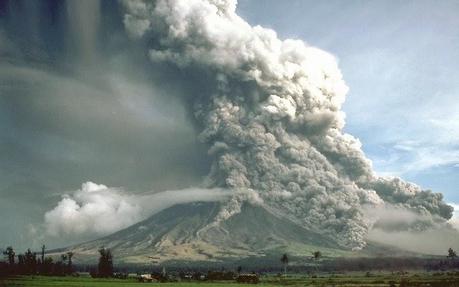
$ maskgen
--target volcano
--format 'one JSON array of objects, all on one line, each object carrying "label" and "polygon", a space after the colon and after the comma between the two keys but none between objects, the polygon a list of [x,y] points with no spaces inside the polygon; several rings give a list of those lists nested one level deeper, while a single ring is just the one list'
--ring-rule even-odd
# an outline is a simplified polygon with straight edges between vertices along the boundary
[{"label": "volcano", "polygon": [[343,249],[328,237],[304,228],[287,219],[276,216],[263,207],[245,203],[242,207],[241,212],[224,221],[216,223],[216,217],[220,209],[220,203],[199,202],[175,205],[160,212],[141,222],[103,238],[66,248],[65,252],[71,250],[83,261],[94,261],[97,257],[98,249],[102,247],[110,248],[118,261],[126,263],[143,264],[150,262],[149,257],[155,257],[160,262],[173,262],[177,263],[194,262],[236,262],[249,259],[262,260],[277,260],[282,252],[302,256],[310,256],[313,251],[319,250],[326,256],[332,257],[341,256],[360,256],[395,253],[400,253],[400,251],[370,242],[366,248],[357,252]]},{"label": "volcano", "polygon": [[[93,184],[64,197],[55,208],[45,214],[46,232],[53,236],[91,236],[125,228],[156,209],[191,200],[213,202],[224,196],[226,203],[198,203],[173,206],[135,225],[98,240],[75,246],[74,251],[94,256],[101,246],[111,248],[117,257],[129,262],[144,262],[147,256],[159,257],[161,261],[187,260],[222,261],[253,257],[266,258],[280,252],[310,255],[310,251],[319,250],[325,255],[356,254],[350,250],[370,253],[385,249],[368,241],[369,230],[375,226],[381,227],[384,232],[415,231],[448,227],[454,209],[445,202],[442,195],[396,177],[380,176],[373,168],[371,160],[365,155],[360,140],[346,132],[343,106],[348,90],[335,56],[297,39],[282,39],[271,29],[251,25],[237,14],[237,0],[177,0],[139,1],[121,1],[120,15],[132,47],[139,45],[134,54],[148,56],[148,59],[133,57],[132,68],[145,59],[148,63],[134,78],[151,80],[153,90],[140,102],[129,88],[117,94],[127,108],[126,119],[136,118],[134,127],[158,126],[160,131],[155,137],[175,134],[179,125],[165,125],[155,117],[162,118],[163,112],[155,109],[156,95],[177,102],[188,132],[177,138],[187,145],[182,149],[167,150],[170,142],[149,141],[145,150],[138,150],[135,140],[127,156],[133,164],[138,160],[132,156],[151,152],[165,155],[166,163],[151,161],[138,174],[159,173],[168,177],[170,182],[155,181],[147,177],[147,183],[137,184],[133,178],[126,185],[153,188],[131,192],[101,184]],[[182,182],[182,164],[190,164],[190,169],[200,168],[200,176],[190,171],[190,182]],[[178,185],[193,190],[191,183],[201,188],[199,200],[188,190],[174,191],[166,190]],[[207,149],[207,153],[191,158],[193,150]],[[168,161],[171,156],[180,159],[176,164]],[[163,200],[148,200],[153,193]],[[166,123],[175,118],[164,113]],[[114,122],[124,128],[124,118],[119,123],[117,118]],[[117,91],[117,86],[109,86],[109,91]],[[388,233],[385,240],[393,239],[393,235]],[[117,130],[117,135],[125,132],[125,128]]]}]

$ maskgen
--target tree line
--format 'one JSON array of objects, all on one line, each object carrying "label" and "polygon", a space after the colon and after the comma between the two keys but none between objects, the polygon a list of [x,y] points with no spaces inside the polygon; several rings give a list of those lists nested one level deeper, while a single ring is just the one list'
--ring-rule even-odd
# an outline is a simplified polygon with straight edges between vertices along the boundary
[{"label": "tree line", "polygon": [[[13,247],[9,246],[2,251],[2,253],[5,257],[5,261],[0,263],[0,276],[4,277],[16,275],[33,275],[58,276],[77,275],[73,263],[74,253],[70,251],[65,253],[60,254],[57,260],[50,256],[45,256],[47,246],[43,245],[39,254],[28,249],[23,254],[17,254]],[[97,269],[91,270],[91,276],[96,277],[109,277],[113,276],[113,257],[110,249],[101,247],[99,250],[100,257]]]},{"label": "tree line", "polygon": [[[306,267],[299,265],[291,266],[291,271],[295,272],[295,273],[307,271],[309,273],[313,274],[319,271],[331,272],[336,271],[357,271],[380,270],[385,270],[398,271],[396,270],[415,268],[424,269],[428,271],[441,271],[459,268],[459,262],[457,253],[450,247],[447,252],[446,260],[440,257],[434,258],[408,257],[401,257],[349,258],[345,257],[337,258],[329,258],[319,263],[319,261],[322,257],[322,253],[319,251],[312,252],[312,256],[306,259],[309,260],[313,260],[314,264],[310,264]],[[285,253],[281,256],[280,261],[283,266],[284,277],[287,272],[287,267],[289,264],[289,255]],[[265,269],[264,272],[271,272],[275,270]]]},{"label": "tree line", "polygon": [[72,262],[73,252],[68,252],[60,256],[59,260],[56,261],[50,256],[45,257],[45,245],[43,245],[41,249],[41,253],[39,254],[28,249],[23,254],[17,254],[12,246],[9,246],[2,252],[6,259],[6,262],[0,262],[0,275],[34,275],[38,274],[43,275],[47,275],[62,276],[71,274],[74,272]]},{"label": "tree line", "polygon": [[[321,261],[322,253],[316,250],[308,260],[313,260],[315,264],[310,264],[306,266],[297,264],[289,267],[290,271],[295,273],[306,271],[313,274],[319,271],[331,272],[338,271],[399,270],[413,268],[417,268],[434,271],[438,271],[459,268],[459,262],[457,253],[450,247],[447,253],[446,259],[436,258],[402,257],[398,258],[390,257],[366,258],[326,258]],[[63,253],[58,256],[46,256],[46,248],[44,244],[38,254],[28,249],[23,254],[17,254],[12,246],[9,246],[1,252],[5,256],[5,261],[0,261],[0,276],[23,275],[34,275],[57,276],[77,275],[73,262],[74,252],[69,252]],[[99,261],[97,267],[92,267],[88,270],[92,277],[114,277],[114,264],[112,252],[107,248],[103,247],[99,249]],[[259,272],[277,272],[276,267],[269,267],[270,264],[259,263],[251,267]],[[290,259],[288,254],[283,254],[280,260],[283,266],[283,273],[286,274]],[[238,273],[242,272],[242,266],[237,267]],[[138,268],[131,265],[131,270]],[[295,261],[300,258],[296,257]]]}]

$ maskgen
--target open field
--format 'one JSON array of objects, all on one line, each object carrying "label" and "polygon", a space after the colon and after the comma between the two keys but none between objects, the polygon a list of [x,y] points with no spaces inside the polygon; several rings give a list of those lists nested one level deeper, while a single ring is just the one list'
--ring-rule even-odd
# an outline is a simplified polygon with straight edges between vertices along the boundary
[{"label": "open field", "polygon": [[45,277],[37,276],[33,277],[27,276],[23,276],[12,279],[6,280],[2,283],[0,280],[0,287],[8,286],[43,287],[54,286],[65,287],[63,286],[76,287],[110,287],[108,286],[125,287],[150,285],[173,286],[188,286],[192,287],[196,286],[217,287],[246,286],[248,284],[241,284],[226,282],[211,282],[213,283],[205,282],[206,283],[198,282],[185,282],[163,283],[139,283],[136,279],[132,278],[126,280],[112,279],[95,279],[87,277],[76,278],[68,277]]},{"label": "open field", "polygon": [[[273,276],[263,276],[259,285],[270,286],[425,286],[440,287],[459,286],[459,272],[445,272],[443,273],[410,273],[402,275],[398,275],[387,273],[366,274],[364,273],[340,274],[339,275],[325,274],[314,278],[304,275],[292,275],[285,278],[281,278]],[[66,277],[21,276],[0,281],[0,286],[22,286],[26,287],[59,286],[98,287],[108,286],[123,287],[138,286],[156,284],[163,286],[190,286],[219,287],[248,286],[248,284],[240,284],[229,281],[225,282],[184,282],[162,283],[140,283],[134,278],[130,278],[126,280],[112,279],[95,279],[88,277]]]}]

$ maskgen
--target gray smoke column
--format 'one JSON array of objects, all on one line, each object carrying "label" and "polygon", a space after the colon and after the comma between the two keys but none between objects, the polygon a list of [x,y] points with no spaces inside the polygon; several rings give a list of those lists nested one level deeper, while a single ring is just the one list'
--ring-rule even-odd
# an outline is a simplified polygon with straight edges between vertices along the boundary
[{"label": "gray smoke column", "polygon": [[369,206],[383,206],[387,204],[444,220],[451,217],[452,209],[442,201],[442,195],[430,192],[396,178],[378,178],[372,170],[371,163],[362,152],[360,142],[352,136],[343,132],[345,114],[341,110],[348,88],[344,82],[334,57],[299,40],[280,40],[274,31],[258,26],[252,27],[235,13],[237,1],[225,0],[168,0],[146,1],[123,1],[126,11],[123,22],[130,35],[149,44],[149,57],[155,66],[173,65],[196,83],[194,90],[184,96],[188,101],[201,130],[199,138],[210,145],[209,153],[214,159],[207,181],[207,185],[248,191],[235,192],[235,196],[221,212],[223,219],[237,212],[242,201],[258,197],[267,208],[307,227],[331,236],[342,246],[355,249],[364,248],[366,235],[374,220],[365,216],[364,210]]}]

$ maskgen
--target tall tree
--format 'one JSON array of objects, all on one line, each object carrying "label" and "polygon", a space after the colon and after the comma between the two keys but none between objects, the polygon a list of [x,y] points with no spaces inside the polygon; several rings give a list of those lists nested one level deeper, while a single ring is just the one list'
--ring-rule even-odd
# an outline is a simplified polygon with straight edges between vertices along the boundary
[{"label": "tall tree", "polygon": [[68,273],[72,273],[73,269],[72,271],[72,258],[74,254],[74,253],[70,251],[68,252],[67,253],[68,263],[67,265],[68,269]]},{"label": "tall tree", "polygon": [[4,252],[2,253],[6,256],[7,256],[9,264],[12,265],[14,265],[15,261],[15,252],[12,246],[8,246]]},{"label": "tall tree", "polygon": [[37,264],[36,253],[31,251],[32,250],[28,249],[27,250],[24,255],[24,267],[26,274],[35,274],[37,270]]},{"label": "tall tree", "polygon": [[451,248],[448,249],[448,254],[447,258],[454,259],[458,258],[457,257],[457,253]]},{"label": "tall tree", "polygon": [[287,254],[285,253],[284,253],[281,258],[280,261],[283,263],[284,267],[284,276],[286,276],[287,270],[287,266],[289,262],[289,259]]},{"label": "tall tree", "polygon": [[315,266],[316,272],[318,271],[318,267],[317,262],[319,260],[322,255],[323,254],[319,251],[315,251],[311,254],[313,254],[313,258],[315,262]]},{"label": "tall tree", "polygon": [[313,257],[316,262],[322,255],[323,254],[319,251],[315,251],[314,253],[313,251]]},{"label": "tall tree", "polygon": [[110,249],[106,248],[100,248],[99,251],[100,255],[98,267],[98,275],[101,277],[109,277],[113,276],[113,257],[111,252]]}]

